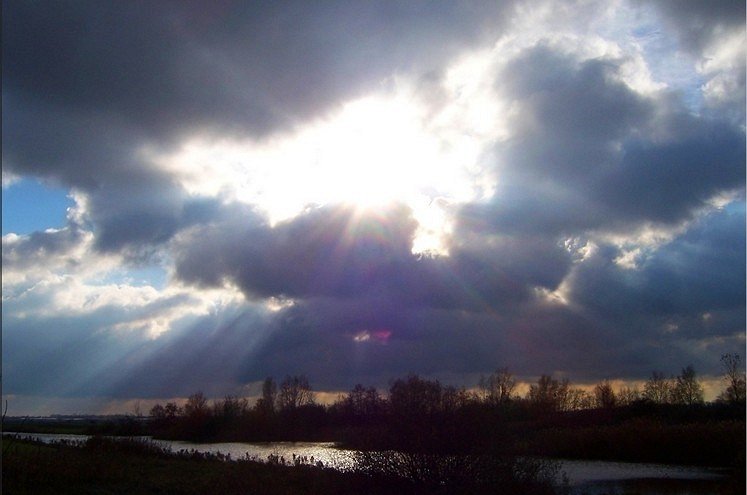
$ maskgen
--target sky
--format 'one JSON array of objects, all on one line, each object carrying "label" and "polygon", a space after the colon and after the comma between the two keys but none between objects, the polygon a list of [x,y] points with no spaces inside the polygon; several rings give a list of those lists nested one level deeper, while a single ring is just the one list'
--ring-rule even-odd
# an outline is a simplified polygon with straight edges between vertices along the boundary
[{"label": "sky", "polygon": [[386,389],[392,379],[413,373],[457,386],[473,387],[482,375],[504,366],[525,382],[547,373],[586,385],[605,379],[638,384],[656,370],[673,376],[690,363],[716,394],[722,353],[745,353],[745,6],[743,1],[414,1],[222,2],[16,1],[2,4],[2,392],[12,414],[123,412],[134,405],[185,397],[199,390],[211,397],[257,395],[262,379],[305,373],[315,391],[333,393],[360,384]]}]

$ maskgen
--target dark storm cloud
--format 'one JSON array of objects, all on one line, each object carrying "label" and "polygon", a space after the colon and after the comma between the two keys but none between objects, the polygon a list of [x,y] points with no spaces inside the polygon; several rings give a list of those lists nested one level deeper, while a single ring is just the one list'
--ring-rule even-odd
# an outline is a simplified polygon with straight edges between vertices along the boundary
[{"label": "dark storm cloud", "polygon": [[403,208],[394,208],[369,216],[358,214],[353,207],[326,207],[312,210],[272,228],[256,217],[238,216],[219,224],[197,229],[180,241],[182,249],[178,251],[176,262],[176,275],[186,281],[220,286],[223,278],[234,282],[248,295],[258,297],[283,296],[288,297],[353,294],[385,286],[396,286],[399,272],[411,260],[410,247],[416,224]]},{"label": "dark storm cloud", "polygon": [[[437,258],[434,262],[440,273],[440,277],[434,277],[434,281],[439,279],[466,291],[466,303],[470,301],[469,297],[477,297],[487,307],[496,308],[506,304],[512,304],[532,297],[532,291],[537,288],[555,289],[562,280],[570,267],[571,259],[568,252],[556,241],[535,233],[528,235],[496,236],[470,235],[465,232],[459,232],[450,250],[451,254],[449,258]],[[433,282],[429,280],[425,282],[426,287],[430,287]],[[460,308],[470,307],[462,301]]]},{"label": "dark storm cloud", "polygon": [[417,307],[392,300],[385,304],[370,297],[345,302],[316,299],[306,301],[286,310],[260,350],[243,368],[242,381],[257,381],[268,375],[282,376],[286,373],[305,373],[322,388],[345,389],[359,382],[387,388],[388,380],[411,373],[452,378],[456,386],[475,381],[479,374],[507,365],[516,373],[527,376],[558,371],[577,376],[600,378],[611,369],[644,362],[644,368],[635,370],[640,374],[649,373],[650,361],[625,350],[628,338],[614,328],[604,326],[567,308],[531,301],[501,308],[495,311],[467,312],[460,309],[440,309]]},{"label": "dark storm cloud", "polygon": [[[736,212],[721,211],[702,218],[684,234],[658,249],[642,261],[639,269],[626,269],[613,262],[621,253],[611,246],[602,247],[589,261],[578,267],[573,277],[573,298],[590,310],[601,314],[618,317],[629,314],[664,316],[702,316],[704,312],[742,308],[745,300],[745,251],[744,210]],[[733,332],[733,328],[724,331]]]},{"label": "dark storm cloud", "polygon": [[[248,360],[242,368],[241,380],[246,381],[257,381],[268,375],[281,376],[287,373],[304,373],[322,389],[345,389],[361,382],[386,388],[388,380],[409,373],[435,374],[441,372],[464,373],[492,366],[500,348],[501,335],[494,326],[487,332],[475,327],[475,323],[481,319],[481,314],[452,310],[421,309],[391,298],[387,300],[366,296],[344,301],[316,298],[307,300],[284,311],[278,319],[278,325],[252,360]],[[472,356],[468,362],[462,358],[466,355]]]},{"label": "dark storm cloud", "polygon": [[5,69],[3,76],[3,166],[20,175],[28,174],[57,181],[63,186],[73,186],[92,191],[103,182],[127,184],[130,173],[145,174],[145,165],[134,160],[132,153],[138,142],[137,133],[113,119],[101,114],[87,114],[46,102],[30,95],[16,95],[7,80],[12,78]]},{"label": "dark storm cloud", "polygon": [[620,215],[635,220],[648,219],[658,222],[673,223],[685,217],[695,209],[702,207],[717,193],[741,188],[745,179],[745,136],[743,132],[721,122],[710,122],[687,118],[675,132],[677,137],[666,139],[660,142],[637,139],[627,145],[621,162],[600,174],[596,181],[595,199]]},{"label": "dark storm cloud", "polygon": [[245,212],[249,208],[243,208],[232,205],[223,205],[219,199],[187,195],[180,187],[167,180],[153,181],[144,175],[137,183],[131,178],[131,184],[113,185],[99,188],[89,201],[90,212],[88,216],[96,229],[95,248],[105,252],[121,252],[128,256],[138,257],[144,255],[160,246],[169,240],[179,231],[192,225],[217,221],[229,215]]},{"label": "dark storm cloud", "polygon": [[271,227],[255,218],[238,216],[205,228],[198,227],[180,239],[175,249],[177,276],[187,282],[209,286],[221,286],[226,282],[237,284],[248,297],[278,297],[301,298],[328,296],[342,298],[371,294],[392,297],[416,306],[447,307],[475,310],[508,304],[528,298],[535,287],[556,288],[570,266],[570,256],[558,243],[536,236],[515,237],[499,239],[466,238],[452,244],[450,257],[420,258],[411,253],[416,224],[407,208],[395,205],[379,212],[358,212],[354,208],[337,206],[313,209],[293,219]]},{"label": "dark storm cloud", "polygon": [[688,218],[718,192],[741,188],[744,182],[745,136],[740,128],[728,122],[692,115],[676,95],[663,92],[644,96],[632,90],[621,80],[623,59],[598,59],[580,61],[541,44],[519,55],[498,77],[499,89],[519,110],[511,122],[514,137],[496,148],[496,173],[500,182],[490,205],[468,205],[463,212],[463,223],[469,228],[471,222],[492,224],[498,232],[539,232],[572,235],[593,229],[623,230],[647,221],[664,224],[676,224]]}]

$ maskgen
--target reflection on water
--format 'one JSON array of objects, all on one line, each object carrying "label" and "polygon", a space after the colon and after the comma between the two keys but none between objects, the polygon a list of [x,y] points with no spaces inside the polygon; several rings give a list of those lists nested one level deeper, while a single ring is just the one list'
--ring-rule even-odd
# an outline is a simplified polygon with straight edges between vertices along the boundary
[{"label": "reflection on water", "polygon": [[352,468],[352,452],[336,448],[336,444],[331,442],[279,442],[257,443],[194,443],[183,441],[153,440],[158,444],[166,447],[170,447],[172,451],[177,452],[182,450],[206,453],[220,453],[224,455],[230,455],[231,459],[250,458],[260,461],[266,461],[271,456],[275,456],[280,463],[293,464],[297,462],[307,464],[317,464],[321,462],[324,466],[343,470]]},{"label": "reflection on water", "polygon": [[[569,483],[572,495],[613,495],[634,493],[642,495],[701,495],[713,492],[714,482],[725,477],[724,470],[700,467],[594,461],[558,460]],[[186,451],[221,454],[232,459],[248,458],[266,462],[271,455],[279,462],[313,464],[321,463],[326,467],[345,470],[353,467],[353,452],[340,449],[333,442],[208,443],[194,443],[183,441],[153,440],[156,444],[170,448],[173,452]],[[69,443],[81,443],[90,437],[83,435],[57,434],[3,433],[3,436],[14,435],[24,438],[30,437],[46,443],[65,441]]]}]

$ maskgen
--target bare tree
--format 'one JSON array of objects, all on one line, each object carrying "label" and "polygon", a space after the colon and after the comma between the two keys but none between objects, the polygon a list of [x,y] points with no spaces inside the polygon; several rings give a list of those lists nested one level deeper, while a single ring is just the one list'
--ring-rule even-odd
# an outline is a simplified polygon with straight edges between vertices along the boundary
[{"label": "bare tree", "polygon": [[151,418],[155,420],[156,421],[162,421],[165,417],[165,411],[164,407],[160,404],[155,404],[151,409],[149,414]]},{"label": "bare tree", "polygon": [[341,401],[345,408],[353,415],[357,417],[363,417],[377,414],[381,411],[383,404],[381,397],[377,390],[373,387],[365,388],[362,384],[357,384],[345,398]]},{"label": "bare tree", "polygon": [[182,409],[174,402],[169,402],[164,406],[164,411],[165,417],[169,419],[173,419],[182,414]]},{"label": "bare tree", "polygon": [[246,398],[239,398],[228,394],[222,401],[216,401],[214,404],[214,412],[216,416],[228,420],[232,420],[240,417],[246,414],[248,410],[248,404]]},{"label": "bare tree", "polygon": [[168,402],[165,407],[160,404],[157,404],[152,407],[150,411],[150,416],[156,427],[161,428],[166,427],[173,424],[178,415],[179,416],[181,412],[178,406],[173,402]]},{"label": "bare tree", "polygon": [[727,383],[727,387],[719,397],[720,401],[732,403],[741,403],[745,402],[746,393],[745,370],[740,358],[739,354],[725,354],[721,356],[721,363],[724,370],[724,379]]},{"label": "bare tree", "polygon": [[641,393],[637,387],[632,387],[623,386],[617,394],[617,401],[619,405],[624,406],[629,405],[641,398]]},{"label": "bare tree", "polygon": [[671,381],[666,378],[663,373],[654,371],[648,381],[645,383],[644,388],[643,396],[650,401],[661,404],[669,403],[671,401],[672,387]]},{"label": "bare tree", "polygon": [[594,391],[595,405],[600,408],[611,408],[615,407],[617,400],[616,395],[611,385],[608,380],[604,380],[604,381],[596,385]]},{"label": "bare tree", "polygon": [[187,400],[184,406],[184,414],[188,417],[195,417],[208,415],[209,411],[207,400],[202,392],[198,392],[191,395]]},{"label": "bare tree", "polygon": [[697,380],[695,371],[692,365],[689,365],[683,369],[680,375],[676,377],[672,391],[672,402],[679,404],[688,405],[698,404],[704,402],[704,395],[703,388]]},{"label": "bare tree", "polygon": [[570,388],[567,394],[565,410],[571,411],[576,410],[590,409],[594,407],[594,397],[586,391],[580,388]]},{"label": "bare tree", "polygon": [[529,402],[536,406],[549,411],[566,411],[570,409],[570,383],[568,379],[564,379],[561,381],[554,379],[548,375],[542,375],[538,380],[537,385],[531,385],[527,398]]},{"label": "bare tree", "polygon": [[308,380],[303,374],[299,376],[287,376],[281,384],[277,398],[278,410],[293,410],[299,407],[313,403],[313,395]]},{"label": "bare tree", "polygon": [[277,400],[277,387],[272,377],[267,377],[264,381],[262,387],[262,395],[258,400],[255,407],[259,411],[266,415],[272,415],[275,411],[275,404]]},{"label": "bare tree", "polygon": [[427,380],[415,375],[411,375],[406,378],[395,380],[390,388],[389,402],[393,415],[398,418],[418,419],[429,418],[434,416],[443,411],[443,386],[436,380]]},{"label": "bare tree", "polygon": [[511,400],[516,385],[516,381],[513,376],[506,367],[497,370],[486,378],[481,376],[479,386],[483,393],[484,400],[491,404],[503,404]]},{"label": "bare tree", "polygon": [[455,412],[469,402],[470,394],[463,388],[458,388],[451,386],[444,386],[442,390],[441,403],[442,412]]}]

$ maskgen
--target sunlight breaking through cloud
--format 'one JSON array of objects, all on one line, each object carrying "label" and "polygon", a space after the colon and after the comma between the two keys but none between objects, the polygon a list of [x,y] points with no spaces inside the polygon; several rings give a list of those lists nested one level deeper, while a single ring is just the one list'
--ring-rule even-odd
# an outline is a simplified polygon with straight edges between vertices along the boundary
[{"label": "sunlight breaking through cloud", "polygon": [[[432,102],[424,101],[404,82],[391,91],[345,103],[339,109],[297,131],[275,136],[262,141],[243,141],[194,137],[175,154],[158,154],[144,148],[143,155],[177,177],[191,195],[220,196],[225,201],[235,200],[256,206],[267,214],[271,224],[294,217],[311,205],[349,204],[361,209],[374,209],[394,203],[404,204],[411,208],[420,226],[413,252],[447,254],[443,238],[450,232],[453,208],[457,205],[487,197],[492,193],[492,184],[482,172],[481,161],[483,153],[496,137],[495,120],[496,112],[488,109],[496,100],[482,88],[474,87],[475,75],[475,69],[456,67],[440,90],[446,92],[447,103],[430,115]],[[468,61],[462,64],[469,66],[476,62]]]}]

